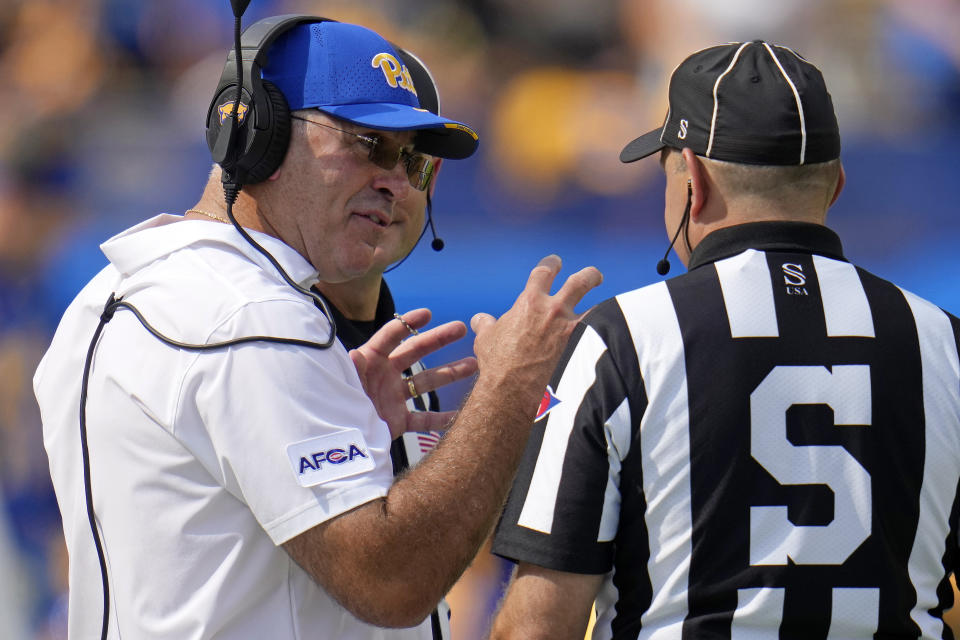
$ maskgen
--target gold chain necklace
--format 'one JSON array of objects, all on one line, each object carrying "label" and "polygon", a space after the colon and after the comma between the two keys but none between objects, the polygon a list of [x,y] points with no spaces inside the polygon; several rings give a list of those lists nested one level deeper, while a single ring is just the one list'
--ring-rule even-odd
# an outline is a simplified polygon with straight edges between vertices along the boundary
[{"label": "gold chain necklace", "polygon": [[189,209],[184,213],[194,213],[203,215],[214,220],[228,224],[232,224],[229,220],[223,217],[202,210],[196,209]]}]

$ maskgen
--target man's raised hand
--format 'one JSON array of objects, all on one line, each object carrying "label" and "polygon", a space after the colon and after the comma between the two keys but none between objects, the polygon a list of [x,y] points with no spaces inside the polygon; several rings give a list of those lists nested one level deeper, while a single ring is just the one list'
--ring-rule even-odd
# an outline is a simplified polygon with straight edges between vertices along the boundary
[{"label": "man's raised hand", "polygon": [[364,389],[382,419],[388,424],[393,438],[397,438],[405,431],[423,431],[443,429],[454,415],[456,411],[432,412],[409,411],[406,402],[414,389],[420,395],[473,375],[477,370],[476,358],[469,357],[422,371],[410,377],[409,383],[402,373],[418,360],[466,336],[466,326],[460,321],[449,322],[421,333],[410,332],[423,328],[429,321],[432,313],[427,309],[418,309],[406,313],[383,326],[367,342],[350,352]]},{"label": "man's raised hand", "polygon": [[542,393],[573,330],[582,315],[575,313],[574,309],[587,293],[602,282],[602,274],[594,267],[587,267],[568,277],[556,294],[550,296],[550,289],[562,265],[560,258],[554,254],[541,259],[531,273],[525,287],[511,308],[497,320],[485,313],[476,314],[471,321],[471,326],[476,335],[474,347],[482,376],[510,376],[511,387],[526,394],[534,393],[524,403],[529,404],[532,418]]}]

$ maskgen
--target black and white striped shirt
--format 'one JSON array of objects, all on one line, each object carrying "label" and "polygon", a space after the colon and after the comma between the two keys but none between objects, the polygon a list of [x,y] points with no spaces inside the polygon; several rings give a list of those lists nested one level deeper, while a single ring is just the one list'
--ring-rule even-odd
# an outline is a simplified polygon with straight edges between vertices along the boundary
[{"label": "black and white striped shirt", "polygon": [[598,598],[594,638],[770,638],[881,638],[950,637],[940,618],[953,599],[947,576],[957,566],[960,463],[960,320],[937,307],[843,260],[839,238],[826,227],[801,223],[755,223],[714,231],[693,252],[689,273],[614,297],[595,308],[577,329],[552,380],[495,539],[494,552],[511,559],[569,572],[609,574]]}]

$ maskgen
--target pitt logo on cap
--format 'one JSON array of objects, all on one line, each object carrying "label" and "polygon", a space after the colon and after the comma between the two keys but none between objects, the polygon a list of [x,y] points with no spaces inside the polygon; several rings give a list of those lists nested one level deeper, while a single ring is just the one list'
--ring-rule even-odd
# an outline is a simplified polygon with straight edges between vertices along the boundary
[{"label": "pitt logo on cap", "polygon": [[[223,122],[233,113],[234,100],[230,100],[229,102],[219,105],[218,109],[219,117],[219,122],[222,126]],[[249,107],[245,104],[241,102],[239,105],[238,114],[239,117],[238,124],[242,124]]]},{"label": "pitt logo on cap", "polygon": [[388,84],[393,88],[400,87],[417,95],[409,71],[406,66],[401,64],[392,54],[386,53],[379,53],[372,59],[371,66],[375,68],[379,67],[383,73]]}]

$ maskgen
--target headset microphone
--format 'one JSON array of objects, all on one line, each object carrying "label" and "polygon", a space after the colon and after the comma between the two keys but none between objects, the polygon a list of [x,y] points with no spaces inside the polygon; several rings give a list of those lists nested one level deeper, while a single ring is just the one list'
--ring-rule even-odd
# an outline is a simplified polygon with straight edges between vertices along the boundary
[{"label": "headset microphone", "polygon": [[667,274],[670,269],[670,263],[666,257],[658,261],[656,268],[657,273],[662,276]]},{"label": "headset microphone", "polygon": [[435,251],[439,252],[444,248],[445,244],[443,240],[437,235],[432,216],[432,199],[429,193],[427,195],[427,219],[431,232],[434,237],[431,243],[431,248]]},{"label": "headset microphone", "polygon": [[687,182],[687,200],[684,212],[677,230],[673,237],[663,258],[657,263],[656,268],[657,273],[662,276],[667,274],[670,269],[670,264],[667,258],[677,239],[680,233],[684,228],[688,221],[692,199],[692,183],[690,179]]}]

